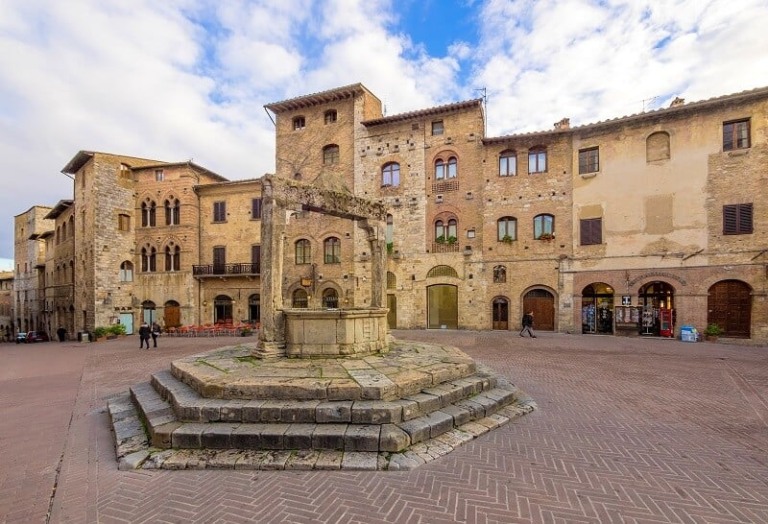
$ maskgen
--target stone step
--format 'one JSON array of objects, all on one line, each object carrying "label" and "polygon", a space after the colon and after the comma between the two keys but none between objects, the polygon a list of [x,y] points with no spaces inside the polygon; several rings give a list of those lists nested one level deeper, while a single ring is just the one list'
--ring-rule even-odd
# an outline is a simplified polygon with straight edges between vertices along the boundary
[{"label": "stone step", "polygon": [[[398,452],[416,444],[433,439],[458,427],[489,417],[516,400],[517,389],[507,383],[502,387],[495,387],[467,397],[461,396],[454,402],[450,402],[457,388],[449,387],[431,391],[438,394],[423,393],[403,400],[417,415],[405,420],[401,416],[399,421],[370,423],[353,421],[351,405],[346,421],[284,422],[280,421],[246,422],[239,420],[223,420],[190,422],[176,419],[171,400],[164,400],[162,394],[153,386],[159,383],[178,388],[179,386],[159,372],[150,382],[139,384],[130,388],[131,397],[148,430],[152,446],[161,448],[206,449],[297,450],[320,450]],[[483,377],[487,385],[498,382],[492,377]],[[170,390],[160,387],[166,394]],[[469,387],[470,382],[460,385]],[[365,407],[359,407],[362,414]]]},{"label": "stone step", "polygon": [[151,383],[160,396],[171,405],[177,419],[182,422],[285,423],[311,423],[396,424],[420,417],[492,389],[497,385],[498,379],[490,373],[482,371],[468,377],[452,380],[394,401],[364,400],[342,400],[332,401],[310,400],[274,400],[270,399],[242,400],[208,399],[203,397],[194,389],[178,379],[169,371],[161,371],[152,375]]}]

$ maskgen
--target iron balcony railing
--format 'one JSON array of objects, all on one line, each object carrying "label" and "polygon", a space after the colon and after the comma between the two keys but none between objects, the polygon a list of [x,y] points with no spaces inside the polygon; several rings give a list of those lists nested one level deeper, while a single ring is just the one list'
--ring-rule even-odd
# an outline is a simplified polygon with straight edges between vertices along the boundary
[{"label": "iron balcony railing", "polygon": [[459,252],[460,247],[458,243],[438,243],[436,242],[432,244],[432,253],[448,253]]},{"label": "iron balcony railing", "polygon": [[197,265],[193,265],[193,276],[205,277],[210,276],[234,276],[239,275],[248,276],[260,274],[260,263],[230,263],[228,264],[219,264]]}]

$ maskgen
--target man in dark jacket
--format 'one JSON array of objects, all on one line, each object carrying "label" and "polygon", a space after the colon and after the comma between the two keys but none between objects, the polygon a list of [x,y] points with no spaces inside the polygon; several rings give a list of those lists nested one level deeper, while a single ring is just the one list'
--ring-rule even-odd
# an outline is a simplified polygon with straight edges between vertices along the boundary
[{"label": "man in dark jacket", "polygon": [[520,337],[524,337],[523,333],[527,331],[531,338],[536,338],[536,337],[532,329],[533,323],[533,310],[523,315],[522,320],[522,329],[519,335]]},{"label": "man in dark jacket", "polygon": [[139,329],[140,345],[141,350],[146,342],[146,348],[149,349],[150,328],[146,322],[143,322]]}]

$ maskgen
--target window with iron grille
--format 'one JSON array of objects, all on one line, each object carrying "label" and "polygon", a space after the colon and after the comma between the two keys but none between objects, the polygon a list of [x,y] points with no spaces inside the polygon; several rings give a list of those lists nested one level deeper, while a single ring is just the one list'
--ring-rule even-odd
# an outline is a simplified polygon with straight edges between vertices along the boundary
[{"label": "window with iron grille", "polygon": [[579,150],[579,174],[594,173],[599,171],[599,151],[598,147]]},{"label": "window with iron grille", "polygon": [[723,206],[723,234],[727,235],[738,234],[749,234],[753,233],[753,203],[743,204],[727,205]]},{"label": "window with iron grille", "polygon": [[591,219],[584,219],[580,220],[580,245],[595,245],[602,244],[602,218],[595,218]]},{"label": "window with iron grille", "polygon": [[726,151],[741,149],[745,149],[750,147],[750,120],[748,119],[726,122],[723,125],[723,150]]},{"label": "window with iron grille", "polygon": [[223,201],[219,202],[213,202],[213,222],[226,222],[226,202]]}]

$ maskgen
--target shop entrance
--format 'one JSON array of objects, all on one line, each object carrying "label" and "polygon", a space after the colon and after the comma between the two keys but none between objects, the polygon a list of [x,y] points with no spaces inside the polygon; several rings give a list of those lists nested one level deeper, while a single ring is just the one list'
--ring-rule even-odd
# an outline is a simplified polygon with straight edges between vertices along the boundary
[{"label": "shop entrance", "polygon": [[458,298],[457,287],[452,285],[434,285],[427,287],[427,310],[428,320],[427,327],[430,329],[458,329]]},{"label": "shop entrance", "polygon": [[646,284],[639,289],[638,293],[639,303],[642,307],[641,327],[640,334],[651,336],[672,336],[674,329],[675,318],[674,309],[674,288],[664,281],[655,281]]},{"label": "shop entrance", "polygon": [[585,287],[582,291],[582,333],[587,334],[613,334],[613,300],[614,292],[613,288],[603,283],[594,283]]}]

